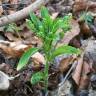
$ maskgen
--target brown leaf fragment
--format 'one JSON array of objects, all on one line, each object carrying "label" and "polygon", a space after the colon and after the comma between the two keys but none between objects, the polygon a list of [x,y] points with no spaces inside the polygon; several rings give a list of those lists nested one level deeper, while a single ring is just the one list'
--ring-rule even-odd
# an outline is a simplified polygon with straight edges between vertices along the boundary
[{"label": "brown leaf fragment", "polygon": [[73,11],[74,13],[86,10],[94,11],[94,9],[96,13],[96,2],[94,2],[90,0],[75,0],[73,7]]},{"label": "brown leaf fragment", "polygon": [[80,11],[84,10],[86,8],[87,4],[87,0],[75,0],[73,7],[73,11],[74,13]]},{"label": "brown leaf fragment", "polygon": [[4,45],[4,41],[3,43],[0,43],[0,49],[3,50],[3,51],[7,56],[15,58],[15,57],[19,57],[27,50],[31,47],[33,46],[29,45],[25,45],[19,42],[7,42],[7,44],[5,43]]},{"label": "brown leaf fragment", "polygon": [[44,64],[45,64],[45,58],[44,57],[41,53],[37,52],[31,56],[35,64],[36,63],[39,64],[37,63]]},{"label": "brown leaf fragment", "polygon": [[54,12],[56,13],[53,13],[51,17],[53,20],[58,16],[59,12]]},{"label": "brown leaf fragment", "polygon": [[83,90],[88,90],[89,85],[90,81],[90,76],[88,75],[90,72],[90,68],[89,64],[85,61],[83,62],[82,73],[80,78],[80,82],[77,93],[78,93]]},{"label": "brown leaf fragment", "polygon": [[82,71],[82,75],[86,75],[90,73],[91,69],[89,64],[85,61],[84,60]]},{"label": "brown leaf fragment", "polygon": [[87,38],[91,36],[91,31],[88,25],[89,24],[87,24],[83,22],[80,24],[81,34],[86,38]]},{"label": "brown leaf fragment", "polygon": [[13,41],[17,41],[19,39],[17,38],[10,32],[5,32],[4,34],[6,38],[7,36],[8,40]]},{"label": "brown leaf fragment", "polygon": [[[87,96],[83,94],[88,94],[87,92],[88,92],[88,88],[90,83],[90,78],[87,75],[84,75],[83,77],[82,76],[80,81],[80,85],[77,92],[77,95],[76,96],[81,96],[82,93],[82,96],[84,95],[84,96]],[[84,92],[84,91],[86,91]],[[85,92],[86,92],[86,93]]]},{"label": "brown leaf fragment", "polygon": [[88,89],[89,84],[90,80],[90,77],[88,75],[90,72],[90,67],[88,63],[84,60],[83,64],[81,77],[79,86],[78,90],[84,90]]},{"label": "brown leaf fragment", "polygon": [[79,37],[76,37],[72,39],[69,44],[70,45],[77,48],[80,48],[81,44],[80,39]]},{"label": "brown leaf fragment", "polygon": [[60,62],[59,66],[58,67],[59,71],[62,73],[67,71],[74,60],[75,58],[72,56],[70,56],[70,57],[62,59]]},{"label": "brown leaf fragment", "polygon": [[74,71],[72,77],[76,84],[79,85],[80,81],[81,73],[82,73],[83,61],[83,55],[85,54],[82,54],[81,57],[78,58],[78,63],[75,70]]},{"label": "brown leaf fragment", "polygon": [[[25,27],[24,27],[22,31],[19,33],[22,38],[26,39],[32,37],[33,37],[33,35],[32,31],[31,31]],[[22,26],[21,25],[21,27],[22,27]]]}]

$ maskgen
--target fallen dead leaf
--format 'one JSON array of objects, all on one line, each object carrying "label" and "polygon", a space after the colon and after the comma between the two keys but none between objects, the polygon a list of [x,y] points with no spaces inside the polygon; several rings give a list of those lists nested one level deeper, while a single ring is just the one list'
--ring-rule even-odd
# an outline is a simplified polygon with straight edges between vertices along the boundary
[{"label": "fallen dead leaf", "polygon": [[80,80],[82,71],[83,63],[83,58],[84,54],[82,54],[81,57],[78,58],[78,63],[75,70],[74,71],[72,77],[76,84],[79,85],[80,84]]},{"label": "fallen dead leaf", "polygon": [[45,64],[45,59],[43,55],[41,53],[37,52],[35,54],[31,56],[34,62],[38,64],[39,62],[41,64]]},{"label": "fallen dead leaf", "polygon": [[80,79],[80,81],[78,82],[80,82],[77,93],[83,90],[88,90],[88,89],[90,82],[90,75],[88,75],[90,72],[90,67],[87,62],[84,61],[83,63],[82,72]]},{"label": "fallen dead leaf", "polygon": [[0,43],[0,49],[2,49],[5,54],[9,57],[14,57],[12,58],[19,57],[27,50],[33,46],[31,45],[26,45],[21,42],[8,42],[4,41],[6,42],[3,41],[3,43]]},{"label": "fallen dead leaf", "polygon": [[33,36],[33,32],[31,32],[28,28],[24,27],[22,31],[20,32],[19,33],[21,37],[25,39],[29,38]]},{"label": "fallen dead leaf", "polygon": [[17,41],[18,39],[18,38],[14,36],[12,32],[6,32],[4,33],[5,37],[7,37],[9,41]]},{"label": "fallen dead leaf", "polygon": [[95,2],[88,0],[75,0],[74,4],[72,9],[75,14],[77,13],[75,12],[79,13],[78,12],[87,10],[88,12],[88,10],[96,12],[96,2]]},{"label": "fallen dead leaf", "polygon": [[87,5],[87,0],[75,0],[74,4],[72,9],[74,13],[77,12],[81,11],[85,9],[86,9]]},{"label": "fallen dead leaf", "polygon": [[59,13],[60,12],[56,12],[52,14],[51,17],[53,20],[56,19]]},{"label": "fallen dead leaf", "polygon": [[90,65],[89,65],[85,60],[83,64],[82,75],[86,75],[90,73],[91,71]]},{"label": "fallen dead leaf", "polygon": [[78,87],[76,94],[77,92],[76,96],[80,96],[82,95],[80,94],[85,95],[84,93],[88,94],[88,89],[90,84],[90,80],[88,76],[87,75],[83,75],[85,76],[81,77],[80,85],[79,88]]},{"label": "fallen dead leaf", "polygon": [[65,58],[61,60],[59,65],[58,68],[61,73],[66,72],[67,71],[74,60],[75,58],[72,56],[67,57],[69,58]]},{"label": "fallen dead leaf", "polygon": [[86,23],[82,22],[80,25],[81,33],[83,36],[89,38],[87,37],[91,36],[91,31],[89,27]]},{"label": "fallen dead leaf", "polygon": [[69,44],[74,47],[79,48],[81,47],[81,42],[79,37],[77,36],[71,40]]}]

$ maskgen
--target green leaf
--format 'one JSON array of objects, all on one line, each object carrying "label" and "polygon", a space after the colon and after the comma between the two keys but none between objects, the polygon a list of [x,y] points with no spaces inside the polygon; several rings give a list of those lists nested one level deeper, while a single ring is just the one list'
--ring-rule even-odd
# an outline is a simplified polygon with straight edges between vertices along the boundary
[{"label": "green leaf", "polygon": [[80,20],[84,21],[82,20],[86,21],[84,22],[87,23],[89,26],[93,24],[93,20],[94,18],[91,14],[90,12],[83,12],[82,14],[81,12]]},{"label": "green leaf", "polygon": [[49,17],[49,13],[46,7],[43,6],[41,9],[41,14],[42,18],[44,18]]},{"label": "green leaf", "polygon": [[70,22],[72,18],[72,14],[69,14],[65,16],[64,15],[63,22],[61,25],[62,28],[64,32],[65,32],[71,29]]},{"label": "green leaf", "polygon": [[92,13],[87,13],[84,19],[85,19],[85,23],[86,23],[90,25],[93,23],[93,19],[94,19],[92,15],[90,14]]},{"label": "green leaf", "polygon": [[51,31],[53,25],[53,21],[47,9],[48,8],[42,7],[41,10],[41,14],[43,26],[44,26],[45,30]]},{"label": "green leaf", "polygon": [[80,54],[80,50],[75,48],[71,46],[65,45],[59,47],[53,52],[52,57],[53,58],[59,55],[64,54]]},{"label": "green leaf", "polygon": [[42,72],[38,72],[34,74],[33,74],[31,78],[31,84],[35,84],[39,82],[43,79],[44,79],[44,73]]},{"label": "green leaf", "polygon": [[35,28],[37,28],[38,31],[38,26],[42,25],[41,24],[41,22],[38,17],[35,17],[37,16],[33,13],[30,13],[30,17],[33,24],[34,24]]},{"label": "green leaf", "polygon": [[24,53],[20,59],[20,60],[18,64],[17,69],[18,70],[22,69],[28,62],[31,56],[39,50],[36,48],[31,48],[29,49]]},{"label": "green leaf", "polygon": [[27,19],[26,18],[27,27],[34,32],[36,32],[36,30],[34,26],[34,25],[31,20]]},{"label": "green leaf", "polygon": [[52,31],[52,33],[56,34],[54,33],[56,33],[58,29],[60,29],[61,26],[60,25],[62,24],[63,20],[61,19],[56,19],[58,20],[54,20]]}]

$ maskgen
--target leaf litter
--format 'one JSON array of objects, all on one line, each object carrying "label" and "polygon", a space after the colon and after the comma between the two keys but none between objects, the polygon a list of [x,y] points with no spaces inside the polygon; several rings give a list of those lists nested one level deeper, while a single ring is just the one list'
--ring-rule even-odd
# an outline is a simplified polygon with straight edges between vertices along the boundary
[{"label": "leaf litter", "polygon": [[[96,9],[96,1],[90,0],[66,0],[66,2],[63,0],[51,0],[47,5],[47,7],[52,15],[53,20],[57,17],[61,17],[68,13],[72,12],[73,18],[71,22],[72,24],[71,30],[65,34],[64,38],[59,42],[58,46],[66,44],[69,45],[77,46],[77,44],[79,41],[79,47],[82,51],[80,55],[81,56],[67,55],[63,55],[56,57],[56,60],[52,66],[50,66],[49,71],[49,84],[48,89],[49,91],[48,96],[95,96],[96,94],[95,90],[96,86],[96,59],[95,61],[96,55],[96,51],[95,53],[96,47],[96,31],[95,26],[96,28],[96,19],[95,15]],[[16,78],[12,81],[10,82],[10,86],[8,90],[4,91],[0,91],[0,96],[45,96],[43,90],[42,92],[43,87],[42,82],[35,85],[31,85],[30,82],[31,74],[44,68],[44,61],[45,63],[44,55],[42,52],[38,52],[32,56],[31,57],[29,61],[29,65],[19,72],[16,71],[16,64],[18,63],[21,56],[24,52],[31,47],[38,47],[42,46],[42,42],[41,42],[40,38],[38,38],[25,27],[27,26],[22,26],[25,21],[23,20],[24,21],[17,22],[17,26],[19,25],[21,29],[19,33],[19,34],[21,38],[19,38],[15,32],[5,32],[2,34],[0,34],[0,63],[0,71],[4,72],[10,76],[14,76],[20,73],[20,76]],[[21,5],[17,5],[12,9],[11,10],[8,6],[8,10],[2,9],[2,5],[0,8],[0,16],[6,13],[5,12],[6,10],[7,14],[10,14],[16,12],[20,6]],[[86,23],[84,17],[82,20],[81,18],[83,14],[90,12],[92,13],[93,19],[87,18],[88,23]],[[0,4],[1,4],[5,1],[8,3],[10,2],[10,4],[18,3],[19,0],[6,0],[3,1],[1,0]],[[76,64],[73,68],[72,66],[76,61]],[[60,85],[58,89],[58,84],[62,84],[62,88]],[[32,1],[28,0],[29,4],[32,3],[30,2]],[[77,43],[73,43],[75,42],[74,40],[78,41]],[[5,39],[1,38],[2,37]],[[69,70],[72,69],[71,71]]]}]

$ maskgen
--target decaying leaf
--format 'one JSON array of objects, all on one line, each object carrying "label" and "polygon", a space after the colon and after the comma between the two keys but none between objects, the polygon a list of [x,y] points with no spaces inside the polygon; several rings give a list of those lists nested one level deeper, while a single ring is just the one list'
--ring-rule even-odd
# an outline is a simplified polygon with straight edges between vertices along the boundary
[{"label": "decaying leaf", "polygon": [[90,73],[91,72],[90,67],[90,65],[84,60],[82,71],[82,75],[86,75]]},{"label": "decaying leaf", "polygon": [[90,72],[90,68],[87,62],[84,61],[83,64],[81,77],[80,75],[80,82],[79,80],[80,83],[78,87],[77,95],[78,93],[81,94],[78,92],[82,92],[82,90],[88,90],[88,89],[90,82],[90,75],[88,75]]},{"label": "decaying leaf", "polygon": [[41,53],[37,52],[31,56],[35,64],[36,63],[39,64],[37,63],[44,64],[45,64],[45,58],[44,57]]},{"label": "decaying leaf", "polygon": [[89,93],[88,90],[90,83],[90,79],[87,75],[83,75],[85,76],[82,76],[80,81],[80,85],[76,93],[78,93],[75,95],[80,96],[88,96]]},{"label": "decaying leaf", "polygon": [[15,37],[12,32],[6,32],[4,35],[9,39],[7,40],[13,41],[17,41],[19,39]]},{"label": "decaying leaf", "polygon": [[[87,83],[89,83],[89,81],[87,82],[87,79],[89,80],[89,77],[87,75],[90,73],[90,67],[89,64],[86,61],[84,61],[84,53],[81,55],[81,57],[78,59],[78,63],[74,72],[72,76],[73,79],[74,79],[75,83],[80,87],[81,90],[81,86],[83,89],[85,88],[86,89],[88,85]],[[83,83],[86,82],[86,83]],[[86,78],[88,78],[86,79]],[[85,81],[84,81],[85,80]]]},{"label": "decaying leaf", "polygon": [[73,11],[76,15],[76,12],[84,11],[89,10],[94,11],[96,8],[96,2],[94,2],[90,0],[75,0],[75,2],[73,7]]},{"label": "decaying leaf", "polygon": [[77,85],[79,85],[80,81],[81,74],[82,72],[83,62],[83,58],[84,54],[82,54],[82,56],[78,58],[78,63],[74,72],[72,76],[72,77]]},{"label": "decaying leaf", "polygon": [[69,44],[74,47],[79,48],[81,47],[81,42],[79,36],[77,36],[71,40]]},{"label": "decaying leaf", "polygon": [[73,12],[78,12],[83,10],[86,9],[87,5],[87,0],[75,0],[73,8]]},{"label": "decaying leaf", "polygon": [[58,17],[59,12],[55,12],[57,13],[53,13],[51,17],[52,19],[56,19],[57,15]]},{"label": "decaying leaf", "polygon": [[5,54],[9,57],[20,57],[25,51],[31,47],[33,46],[29,45],[26,45],[21,42],[10,42],[4,41],[0,43],[0,49],[2,49]]},{"label": "decaying leaf", "polygon": [[83,22],[83,23],[80,24],[81,34],[83,34],[84,37],[88,37],[91,36],[91,31],[88,25],[89,24],[87,24]]},{"label": "decaying leaf", "polygon": [[62,59],[60,62],[59,66],[58,66],[61,73],[66,72],[67,71],[74,60],[75,58],[72,56],[70,56],[70,57]]}]

